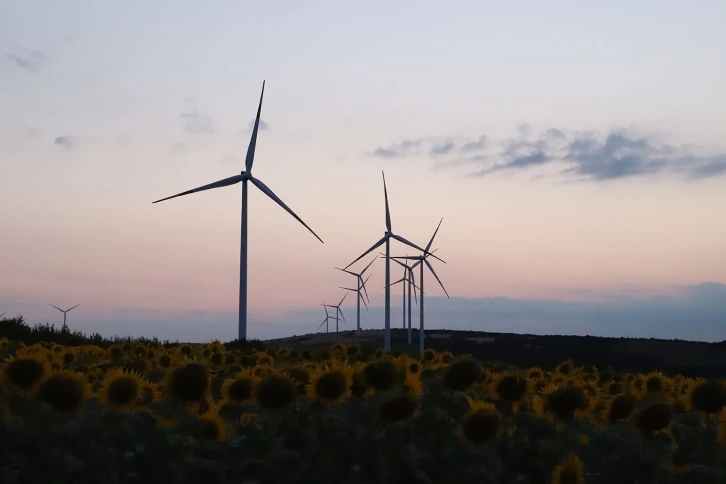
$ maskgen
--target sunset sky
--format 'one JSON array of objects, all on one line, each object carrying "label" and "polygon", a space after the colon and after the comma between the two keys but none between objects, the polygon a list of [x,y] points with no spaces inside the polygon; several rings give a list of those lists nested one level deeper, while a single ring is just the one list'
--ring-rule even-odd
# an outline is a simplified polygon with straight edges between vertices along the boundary
[{"label": "sunset sky", "polygon": [[[381,170],[385,170],[394,232],[424,246],[443,216],[435,247],[447,264],[433,263],[453,299],[447,301],[430,276],[425,282],[432,302],[429,327],[726,340],[726,62],[725,2],[554,2],[410,1],[329,2],[69,1],[9,0],[0,5],[0,313],[23,314],[27,321],[60,323],[63,316],[48,303],[64,308],[83,303],[69,315],[70,327],[109,335],[128,334],[197,340],[235,338],[237,325],[241,188],[237,185],[151,205],[152,201],[241,172],[263,78],[267,81],[254,172],[324,240],[324,245],[257,189],[250,186],[249,251],[249,336],[272,337],[315,331],[323,316],[321,301],[333,303],[354,280],[333,267],[347,265],[383,235],[385,224]],[[374,263],[369,288],[373,310],[364,316],[364,327],[382,327],[383,261]],[[394,324],[400,324],[400,286],[392,290]],[[343,307],[350,324],[354,319],[352,296]],[[407,250],[394,244],[396,256]]]}]

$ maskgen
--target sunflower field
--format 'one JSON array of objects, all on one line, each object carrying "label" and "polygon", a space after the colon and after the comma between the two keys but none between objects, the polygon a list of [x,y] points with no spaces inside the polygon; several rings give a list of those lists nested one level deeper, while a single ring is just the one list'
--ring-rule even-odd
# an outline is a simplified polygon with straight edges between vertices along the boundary
[{"label": "sunflower field", "polygon": [[0,483],[457,483],[726,483],[726,387],[722,381],[692,379],[658,373],[622,374],[565,361],[553,370],[490,366],[468,356],[426,350],[421,360],[404,354],[364,351],[360,346],[336,344],[329,349],[307,350],[273,347],[262,350],[230,349],[218,341],[199,345],[125,342],[107,348],[39,343],[28,345],[0,338],[0,412]]}]

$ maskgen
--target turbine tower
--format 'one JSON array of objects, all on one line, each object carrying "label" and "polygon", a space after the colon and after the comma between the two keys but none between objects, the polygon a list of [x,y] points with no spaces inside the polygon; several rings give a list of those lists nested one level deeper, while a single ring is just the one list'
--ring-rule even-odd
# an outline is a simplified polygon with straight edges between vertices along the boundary
[{"label": "turbine tower", "polygon": [[66,321],[67,315],[67,313],[71,311],[73,309],[81,305],[80,303],[66,310],[63,310],[51,304],[50,305],[58,310],[63,313],[64,316],[63,321],[62,331],[66,329],[67,329]]},{"label": "turbine tower", "polygon": [[[342,317],[343,321],[347,323],[347,322],[344,316],[340,307],[347,296],[348,293],[346,292],[343,297],[340,301],[338,305],[327,305],[323,304],[325,308],[335,308],[336,310],[334,320],[335,318],[336,324],[336,332],[340,331],[339,330],[338,326],[339,322],[339,316]],[[326,310],[326,315],[327,313],[327,309]]]},{"label": "turbine tower", "polygon": [[[404,307],[405,305],[405,296],[406,294],[405,283],[408,282],[408,334],[407,336],[408,344],[412,344],[412,326],[411,322],[412,318],[412,308],[411,293],[413,293],[417,305],[416,289],[419,289],[415,282],[415,276],[412,267],[399,261],[397,257],[391,257],[392,260],[400,265],[404,268],[404,277],[398,281],[391,284],[396,284],[400,282],[404,283]],[[405,319],[405,310],[404,313],[404,329],[406,328]]]},{"label": "turbine tower", "polygon": [[[362,276],[366,271],[373,263],[376,259],[374,258],[360,273],[356,273],[348,270],[336,267],[336,269],[347,273],[352,275],[356,277],[357,281],[357,289],[345,288],[344,289],[357,292],[358,293],[357,308],[357,330],[356,335],[359,336],[361,331],[360,320],[360,302],[362,298],[361,289],[364,291],[366,299],[370,302],[365,284],[367,282],[368,278],[363,282]],[[365,299],[364,301],[363,301],[365,306]],[[368,309],[366,304],[366,310]]]},{"label": "turbine tower", "polygon": [[[382,171],[384,188],[386,228],[386,231],[383,237],[370,248],[344,268],[347,269],[368,254],[385,243],[386,247],[385,253],[386,257],[385,278],[385,297],[384,340],[384,350],[390,351],[390,254],[390,239],[392,238],[409,246],[425,254],[431,255],[429,252],[404,238],[392,232],[390,215],[385,177]],[[432,255],[435,258],[441,260],[437,256]]]},{"label": "turbine tower", "polygon": [[365,288],[365,283],[370,279],[371,275],[369,275],[364,281],[360,281],[357,289],[339,286],[341,287],[338,288],[357,293],[357,326],[356,335],[360,335],[360,302],[362,301],[365,307],[366,311],[368,311],[368,307],[365,300],[364,293],[367,298],[367,292]]},{"label": "turbine tower", "polygon": [[429,254],[438,259],[433,253],[429,251],[442,222],[444,218],[442,218],[437,227],[437,228],[429,242],[423,255],[419,256],[415,256],[397,257],[397,259],[415,260],[416,262],[410,267],[413,269],[418,266],[420,267],[420,287],[419,289],[421,294],[420,317],[419,340],[419,344],[420,354],[423,355],[424,349],[424,263],[434,276],[446,294],[447,298],[449,298],[448,293],[442,283],[429,261],[427,259]]},{"label": "turbine tower", "polygon": [[270,188],[259,179],[252,176],[251,172],[253,166],[255,149],[260,121],[261,108],[264,94],[265,81],[263,81],[262,90],[249,146],[247,151],[245,163],[245,170],[237,175],[152,202],[156,203],[185,195],[207,190],[233,185],[242,182],[241,238],[240,247],[240,275],[238,340],[247,340],[247,249],[248,227],[248,180],[291,215],[313,234],[322,243],[322,239],[276,195]]}]

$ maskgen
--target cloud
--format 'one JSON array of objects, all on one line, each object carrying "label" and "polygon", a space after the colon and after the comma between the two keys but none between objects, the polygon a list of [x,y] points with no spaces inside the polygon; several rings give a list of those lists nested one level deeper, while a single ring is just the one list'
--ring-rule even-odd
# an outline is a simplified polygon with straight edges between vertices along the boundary
[{"label": "cloud", "polygon": [[210,117],[200,112],[193,99],[187,99],[184,103],[184,111],[178,115],[186,132],[192,134],[208,134],[213,133],[218,129]]},{"label": "cloud", "polygon": [[18,128],[18,130],[23,136],[28,138],[35,139],[39,138],[43,133],[43,131],[37,128],[29,126],[23,126]]},{"label": "cloud", "polygon": [[65,149],[70,150],[74,149],[76,145],[76,138],[65,135],[66,136],[60,136],[54,139],[54,144]]},{"label": "cloud", "polygon": [[20,48],[18,48],[11,52],[6,53],[6,58],[18,67],[30,72],[36,72],[41,69],[45,63],[47,58],[46,55],[39,51]]},{"label": "cloud", "polygon": [[475,140],[462,140],[458,138],[424,138],[393,143],[386,147],[379,147],[368,155],[383,158],[401,158],[424,154],[436,161],[436,166],[475,166],[470,176],[487,176],[500,172],[519,172],[545,166],[561,166],[560,175],[579,181],[606,181],[630,178],[663,175],[676,176],[690,181],[726,175],[726,153],[703,150],[697,146],[668,144],[649,136],[636,133],[632,130],[616,129],[603,134],[593,131],[579,131],[570,136],[560,129],[552,128],[537,136],[532,136],[533,130],[527,124],[518,127],[519,137],[493,142],[484,135]]}]

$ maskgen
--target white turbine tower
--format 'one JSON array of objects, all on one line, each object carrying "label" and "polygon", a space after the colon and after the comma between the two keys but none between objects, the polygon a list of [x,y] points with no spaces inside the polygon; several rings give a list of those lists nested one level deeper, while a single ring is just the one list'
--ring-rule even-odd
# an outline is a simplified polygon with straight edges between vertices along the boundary
[{"label": "white turbine tower", "polygon": [[49,304],[50,305],[64,314],[63,322],[63,325],[62,330],[65,330],[67,327],[66,323],[67,313],[71,311],[73,309],[81,305],[80,303],[66,310],[61,309],[56,306]]},{"label": "white turbine tower", "polygon": [[[336,323],[336,332],[340,331],[339,330],[339,316],[342,317],[343,321],[347,323],[345,318],[340,307],[347,296],[348,293],[346,292],[343,297],[340,301],[338,305],[324,305],[324,307],[328,308],[332,308],[336,309],[335,316],[334,318]],[[326,312],[327,315],[327,308]]]},{"label": "white turbine tower", "polygon": [[[376,259],[374,258],[360,273],[356,273],[348,270],[336,267],[336,269],[347,273],[352,275],[356,277],[357,281],[357,289],[343,288],[348,290],[353,291],[358,293],[357,308],[357,330],[356,334],[359,336],[361,331],[360,320],[360,302],[362,298],[361,289],[364,291],[366,299],[370,302],[365,284],[367,282],[368,278],[364,281],[362,278],[363,275]],[[365,306],[365,299],[364,301],[363,301]],[[368,309],[366,304],[366,310]]]},{"label": "white turbine tower", "polygon": [[449,299],[449,295],[435,271],[427,259],[429,255],[433,255],[433,252],[428,252],[432,244],[443,220],[442,218],[437,227],[437,228],[429,242],[423,255],[419,256],[396,257],[399,259],[415,260],[416,261],[411,267],[413,270],[416,266],[420,266],[420,286],[419,290],[421,295],[420,314],[419,343],[420,354],[422,355],[424,350],[424,299],[425,295],[424,286],[424,264],[427,266],[438,282]]},{"label": "white turbine tower", "polygon": [[[390,351],[390,258],[390,239],[392,238],[409,246],[423,253],[430,255],[430,253],[399,235],[393,233],[392,231],[385,176],[382,171],[383,177],[385,205],[386,227],[386,231],[383,237],[370,248],[347,266],[346,265],[345,270],[371,252],[385,243],[386,247],[385,289],[384,348],[386,351]],[[434,258],[441,260],[437,256],[433,255]]]},{"label": "white turbine tower", "polygon": [[322,243],[322,239],[299,217],[269,188],[260,180],[252,176],[251,172],[253,166],[256,143],[260,120],[261,109],[264,92],[265,82],[263,81],[262,91],[250,142],[246,156],[244,171],[237,175],[206,185],[152,202],[156,203],[185,195],[207,190],[233,185],[242,182],[241,242],[240,247],[240,268],[239,317],[238,340],[246,340],[247,336],[247,253],[248,219],[248,180],[301,223],[306,228]]}]

